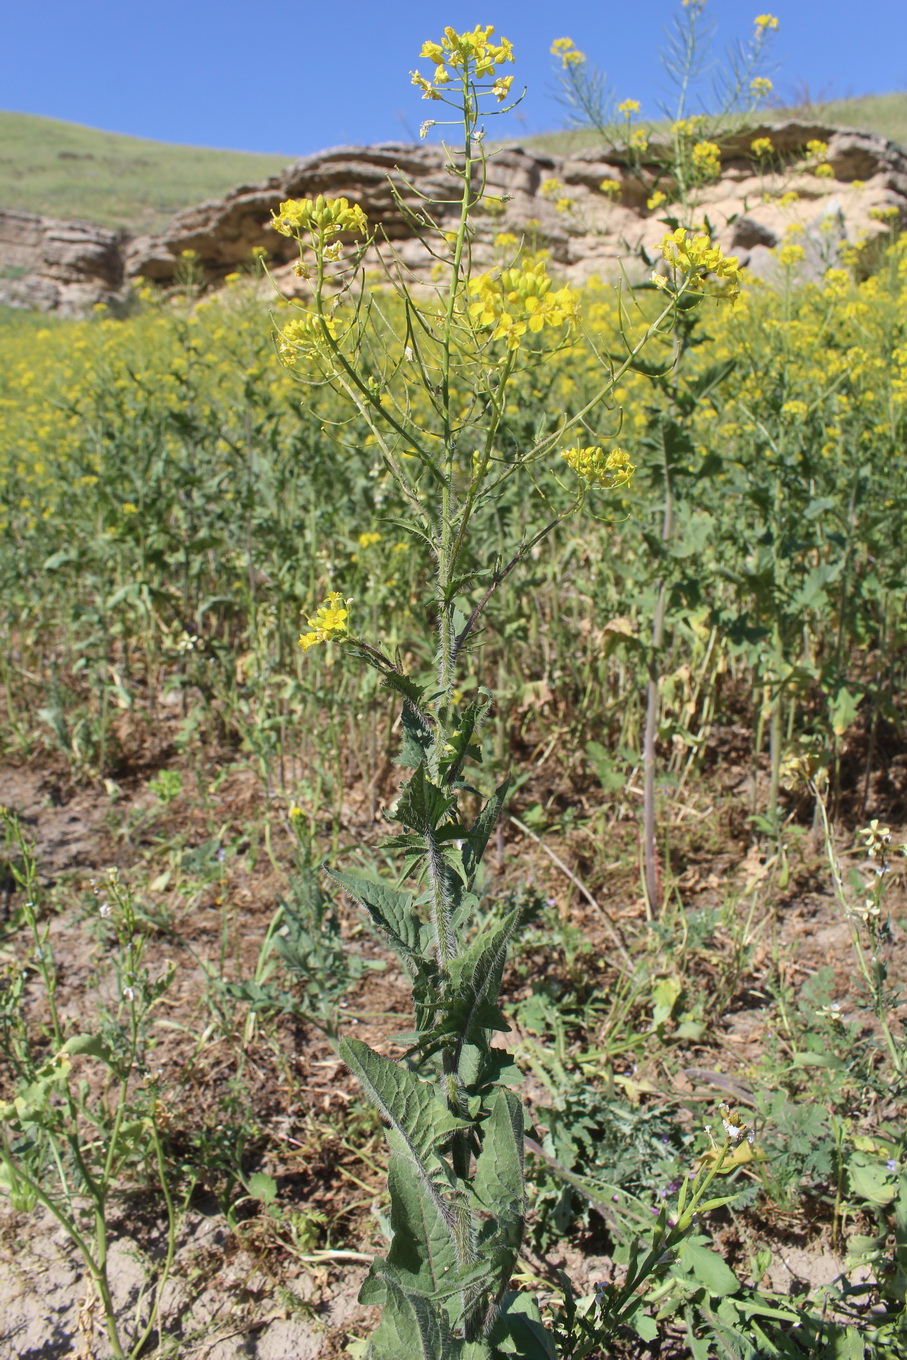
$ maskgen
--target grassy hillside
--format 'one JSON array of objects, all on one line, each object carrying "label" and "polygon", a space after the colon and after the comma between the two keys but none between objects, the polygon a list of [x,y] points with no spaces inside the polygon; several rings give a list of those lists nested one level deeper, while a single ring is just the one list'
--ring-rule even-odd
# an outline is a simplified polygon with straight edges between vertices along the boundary
[{"label": "grassy hillside", "polygon": [[77,217],[135,233],[158,229],[179,209],[221,194],[237,183],[259,180],[278,171],[293,159],[292,155],[246,153],[162,143],[102,131],[49,118],[0,111],[0,206],[66,217]]},{"label": "grassy hillside", "polygon": [[[864,96],[842,100],[766,110],[766,116],[770,121],[797,117],[873,131],[907,146],[907,93]],[[597,139],[590,132],[567,130],[525,139],[526,144],[554,154],[565,154],[595,143]]]}]

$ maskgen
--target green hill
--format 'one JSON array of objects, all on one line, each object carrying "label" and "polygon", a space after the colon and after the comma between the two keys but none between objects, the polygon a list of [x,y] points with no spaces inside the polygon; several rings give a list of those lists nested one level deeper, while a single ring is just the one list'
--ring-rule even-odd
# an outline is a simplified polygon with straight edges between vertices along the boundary
[{"label": "green hill", "polygon": [[133,234],[159,229],[178,209],[221,195],[237,183],[257,181],[279,171],[293,159],[292,155],[246,153],[154,142],[33,115],[0,111],[0,206],[67,218],[82,218],[108,227],[124,228]]},{"label": "green hill", "polygon": [[[763,116],[768,121],[781,121],[788,118],[797,118],[835,125],[847,126],[878,133],[907,147],[907,92],[881,95],[871,95],[823,103],[766,109]],[[523,144],[554,154],[566,154],[597,143],[595,135],[585,131],[568,130],[526,138]]]}]

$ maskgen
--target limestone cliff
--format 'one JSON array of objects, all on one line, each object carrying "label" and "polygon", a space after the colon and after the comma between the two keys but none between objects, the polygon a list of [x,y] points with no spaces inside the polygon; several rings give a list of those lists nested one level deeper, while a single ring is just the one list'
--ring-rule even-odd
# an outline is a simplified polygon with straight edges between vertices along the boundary
[{"label": "limestone cliff", "polygon": [[[224,197],[178,213],[160,235],[128,237],[83,223],[69,223],[0,210],[0,303],[75,313],[97,302],[122,303],[137,276],[165,285],[173,281],[181,252],[194,250],[210,286],[249,263],[255,246],[267,249],[273,273],[287,290],[299,286],[290,269],[296,245],[268,229],[271,213],[284,199],[325,194],[359,202],[378,229],[386,259],[388,244],[414,279],[429,278],[433,260],[399,201],[453,198],[457,190],[441,147],[384,144],[330,150],[304,159],[260,184],[238,186]],[[724,140],[721,147],[722,174],[701,193],[700,206],[722,243],[757,275],[772,273],[772,250],[792,223],[803,225],[810,269],[815,275],[828,261],[838,241],[887,230],[873,213],[894,208],[896,224],[907,225],[907,153],[877,134],[800,122],[761,125]],[[655,250],[664,232],[665,205],[653,212],[645,206],[659,174],[656,157],[634,171],[621,149],[588,150],[560,157],[514,146],[489,158],[487,194],[501,205],[480,219],[474,248],[481,263],[501,230],[544,243],[560,271],[573,282],[641,271],[639,247]],[[804,149],[811,139],[828,143],[829,177],[821,178],[802,162]],[[751,141],[766,135],[775,145],[771,174],[752,157]],[[560,211],[541,186],[559,180],[571,208]],[[602,181],[615,181],[617,193],[602,192]]]}]

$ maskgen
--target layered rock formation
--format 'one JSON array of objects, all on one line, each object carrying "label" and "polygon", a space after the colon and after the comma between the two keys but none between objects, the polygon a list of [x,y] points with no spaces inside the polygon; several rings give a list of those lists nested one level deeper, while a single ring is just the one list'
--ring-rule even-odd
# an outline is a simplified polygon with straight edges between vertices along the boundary
[{"label": "layered rock formation", "polygon": [[90,309],[93,304],[121,300],[124,290],[124,251],[127,239],[125,235],[86,222],[61,220],[0,208],[0,305],[79,315]]},{"label": "layered rock formation", "polygon": [[[450,201],[435,211],[439,226],[451,225],[459,210],[445,152],[436,146],[384,145],[329,150],[299,162],[261,184],[238,186],[225,197],[179,213],[159,236],[128,239],[83,223],[63,223],[19,213],[0,213],[0,302],[73,312],[97,302],[121,303],[138,277],[167,286],[175,280],[182,253],[192,251],[211,286],[250,263],[254,249],[265,248],[276,280],[288,291],[302,286],[291,271],[296,245],[269,229],[270,214],[286,199],[318,195],[344,196],[362,205],[380,240],[368,265],[391,252],[416,281],[429,279],[434,259],[421,238],[427,234],[403,208],[404,201],[418,206],[419,196]],[[808,267],[815,275],[832,260],[839,242],[907,225],[907,155],[895,144],[874,134],[798,121],[747,129],[721,143],[721,176],[701,190],[697,211],[709,221],[719,240],[756,274],[772,274],[773,250],[793,223],[802,226]],[[516,147],[497,152],[488,160],[487,212],[480,218],[474,248],[480,262],[490,256],[495,236],[502,231],[546,246],[560,271],[572,282],[644,271],[639,249],[657,252],[674,187],[659,169],[659,146],[655,143],[642,164],[633,164],[622,149],[587,150],[563,157]],[[817,175],[803,152],[810,141],[827,142],[824,177]],[[754,158],[750,144],[760,136],[772,139],[771,163]],[[656,187],[668,197],[658,209],[646,205]]]}]

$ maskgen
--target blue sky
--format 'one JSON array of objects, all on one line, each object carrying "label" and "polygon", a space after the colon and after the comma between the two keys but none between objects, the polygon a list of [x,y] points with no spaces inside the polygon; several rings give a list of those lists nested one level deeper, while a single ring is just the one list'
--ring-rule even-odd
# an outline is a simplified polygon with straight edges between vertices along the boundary
[{"label": "blue sky", "polygon": [[[0,108],[54,117],[151,139],[245,150],[303,154],[334,145],[414,138],[422,119],[434,112],[408,83],[423,39],[439,37],[445,23],[460,28],[491,23],[514,43],[516,81],[529,87],[519,115],[488,129],[490,135],[511,137],[558,128],[565,117],[556,100],[549,47],[554,38],[568,34],[606,72],[619,97],[641,98],[644,114],[658,112],[660,34],[679,10],[680,0],[578,0],[562,6],[539,0],[400,1],[391,5],[359,0],[287,0],[282,4],[252,4],[234,0],[31,0],[6,6],[0,50]],[[807,89],[814,99],[907,89],[907,0],[708,0],[707,11],[718,25],[718,43],[751,33],[755,13],[769,10],[781,19],[774,46],[776,90],[787,97]]]}]

